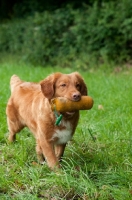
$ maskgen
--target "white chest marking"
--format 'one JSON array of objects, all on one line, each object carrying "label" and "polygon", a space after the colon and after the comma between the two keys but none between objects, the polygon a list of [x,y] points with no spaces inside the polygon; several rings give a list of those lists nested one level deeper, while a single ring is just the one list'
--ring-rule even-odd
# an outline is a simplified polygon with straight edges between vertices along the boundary
[{"label": "white chest marking", "polygon": [[70,139],[71,141],[72,135],[72,128],[70,123],[68,122],[64,122],[64,124],[63,124],[66,128],[62,130],[56,130],[55,134],[54,134],[53,138],[58,138],[57,142],[55,143],[60,144],[66,144]]}]

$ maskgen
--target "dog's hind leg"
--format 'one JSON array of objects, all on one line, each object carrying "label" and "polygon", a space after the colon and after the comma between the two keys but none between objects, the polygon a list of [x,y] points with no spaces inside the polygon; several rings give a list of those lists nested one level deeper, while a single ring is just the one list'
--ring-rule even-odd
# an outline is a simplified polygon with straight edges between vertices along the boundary
[{"label": "dog's hind leg", "polygon": [[8,104],[6,109],[7,119],[8,128],[9,132],[9,136],[8,138],[10,142],[13,142],[16,138],[16,133],[20,132],[20,130],[24,128],[24,127],[18,118],[18,116],[16,112],[15,111],[14,107],[12,105]]},{"label": "dog's hind leg", "polygon": [[8,126],[9,134],[8,140],[11,142],[15,141],[16,137],[16,133],[20,132],[21,129],[23,129],[23,126],[18,123],[18,121],[13,121],[8,118],[7,117],[7,122]]}]

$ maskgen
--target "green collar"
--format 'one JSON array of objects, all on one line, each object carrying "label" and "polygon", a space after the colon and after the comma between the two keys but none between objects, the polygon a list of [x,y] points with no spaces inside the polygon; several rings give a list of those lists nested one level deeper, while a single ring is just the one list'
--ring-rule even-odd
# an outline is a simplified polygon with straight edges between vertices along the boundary
[{"label": "green collar", "polygon": [[59,115],[56,109],[56,106],[54,106],[54,113],[56,118],[55,125],[58,126],[60,125],[63,115],[61,114]]}]

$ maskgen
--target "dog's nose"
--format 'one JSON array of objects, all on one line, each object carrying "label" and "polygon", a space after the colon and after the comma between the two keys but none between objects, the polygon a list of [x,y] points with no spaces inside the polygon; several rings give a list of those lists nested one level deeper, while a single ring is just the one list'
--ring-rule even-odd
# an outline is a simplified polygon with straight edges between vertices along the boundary
[{"label": "dog's nose", "polygon": [[82,98],[81,97],[80,93],[75,93],[72,95],[73,101],[78,101]]}]

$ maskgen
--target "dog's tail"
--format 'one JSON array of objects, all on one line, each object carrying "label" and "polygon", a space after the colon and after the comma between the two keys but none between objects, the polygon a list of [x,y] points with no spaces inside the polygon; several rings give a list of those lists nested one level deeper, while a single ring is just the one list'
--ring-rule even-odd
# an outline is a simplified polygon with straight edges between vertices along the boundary
[{"label": "dog's tail", "polygon": [[22,83],[23,82],[17,75],[13,75],[10,80],[10,83],[11,93],[14,91],[15,87],[16,87]]}]

